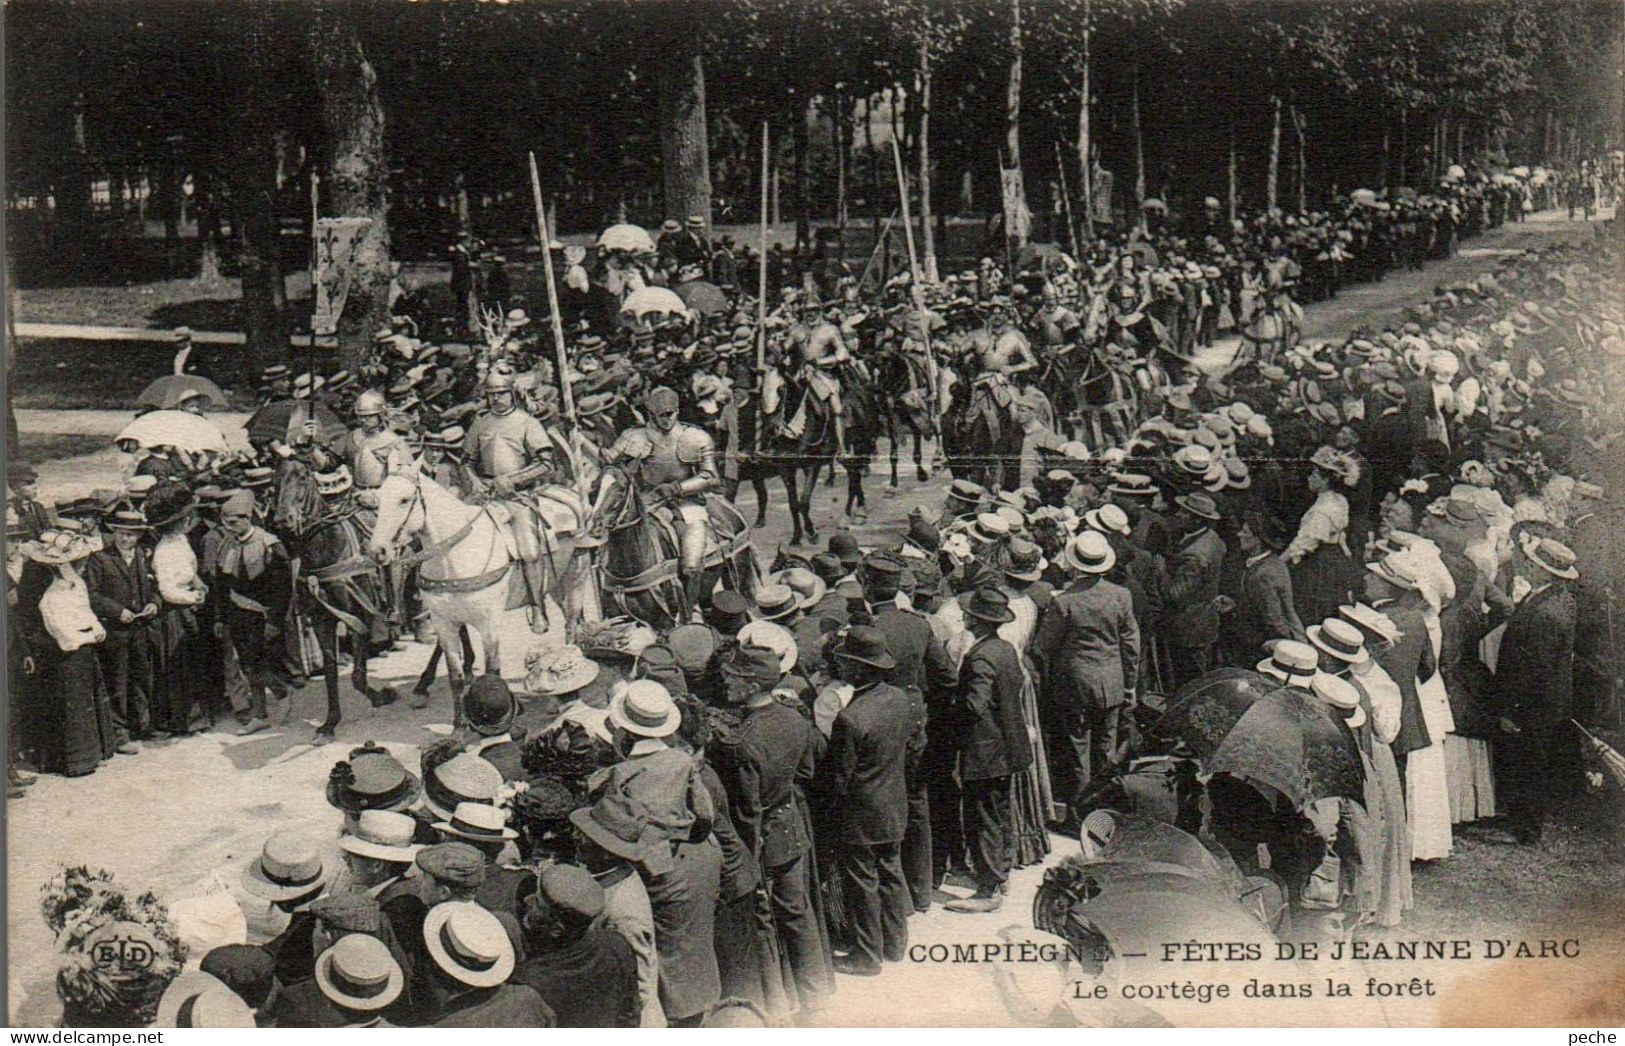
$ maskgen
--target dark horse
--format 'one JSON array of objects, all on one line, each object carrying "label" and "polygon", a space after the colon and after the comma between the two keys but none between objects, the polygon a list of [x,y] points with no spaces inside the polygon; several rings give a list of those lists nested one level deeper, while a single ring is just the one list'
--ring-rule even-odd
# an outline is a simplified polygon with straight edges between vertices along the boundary
[{"label": "dark horse", "polygon": [[[786,380],[777,410],[757,423],[767,425],[763,452],[775,462],[786,491],[793,527],[791,547],[799,545],[804,538],[817,541],[817,530],[811,518],[811,505],[819,474],[826,465],[833,471],[838,450],[835,418],[828,402],[813,394],[809,385],[798,377]],[[799,413],[803,415],[799,433],[791,433],[786,429]],[[862,490],[860,477],[857,489]]]},{"label": "dark horse", "polygon": [[[679,546],[676,528],[664,518],[666,513],[649,512],[635,483],[623,468],[606,465],[595,482],[587,519],[588,540],[604,543],[598,565],[605,615],[625,614],[660,631],[689,620],[695,608],[688,607],[678,569]],[[708,497],[707,504],[715,543],[706,553],[705,591],[709,592],[719,581],[749,597],[756,591],[758,571],[747,525],[734,507],[719,497]]]},{"label": "dark horse", "polygon": [[972,382],[961,381],[955,384],[943,427],[951,445],[947,456],[950,468],[956,477],[969,479],[992,491],[1016,489],[1019,484],[1022,431],[1015,421],[1012,406],[1014,392],[979,379]]},{"label": "dark horse", "polygon": [[365,554],[371,530],[350,498],[328,504],[320,493],[312,469],[301,460],[290,458],[279,469],[272,525],[286,543],[295,560],[295,595],[303,615],[314,628],[322,655],[328,706],[327,715],[316,736],[316,743],[331,742],[342,715],[338,682],[339,652],[336,626],[342,621],[351,642],[352,684],[377,708],[395,701],[397,694],[391,687],[370,688],[366,668],[369,654],[392,639],[385,623],[385,586],[379,567]]},{"label": "dark horse", "polygon": [[890,487],[898,488],[899,449],[905,430],[912,435],[914,461],[917,481],[924,482],[930,478],[924,462],[923,441],[934,432],[935,424],[930,412],[930,386],[923,361],[915,361],[897,346],[889,346],[875,355],[875,396],[880,418],[889,442]]}]

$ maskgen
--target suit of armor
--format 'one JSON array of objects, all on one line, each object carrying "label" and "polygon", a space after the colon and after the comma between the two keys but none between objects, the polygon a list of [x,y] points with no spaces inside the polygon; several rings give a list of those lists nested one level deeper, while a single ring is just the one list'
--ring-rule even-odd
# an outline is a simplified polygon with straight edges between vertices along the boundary
[{"label": "suit of armor", "polygon": [[477,475],[488,482],[499,495],[505,496],[526,490],[538,484],[552,481],[557,471],[554,456],[555,446],[540,421],[517,408],[504,413],[485,412],[477,417],[466,434],[463,451],[464,460],[472,464]]},{"label": "suit of armor", "polygon": [[708,519],[704,495],[720,487],[714,440],[704,429],[678,422],[668,433],[651,424],[625,431],[606,452],[606,461],[624,461],[645,490],[657,493],[663,503],[655,510],[668,512],[680,534],[680,568],[691,607],[697,605],[699,578],[703,571]]},{"label": "suit of armor", "polygon": [[405,470],[413,457],[399,433],[386,427],[372,433],[361,427],[350,431],[344,443],[344,457],[349,466],[357,493],[357,501],[365,506],[375,508],[377,504],[376,490],[388,475]]}]

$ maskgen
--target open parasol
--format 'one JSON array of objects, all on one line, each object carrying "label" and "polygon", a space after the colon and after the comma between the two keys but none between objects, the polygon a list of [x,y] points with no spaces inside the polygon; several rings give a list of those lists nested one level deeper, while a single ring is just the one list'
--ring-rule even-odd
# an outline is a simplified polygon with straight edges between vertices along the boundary
[{"label": "open parasol", "polygon": [[1074,264],[1058,244],[1051,243],[1030,243],[1021,247],[1014,258],[1018,270],[1025,271],[1044,266],[1052,267],[1057,270],[1070,270]]},{"label": "open parasol", "polygon": [[641,320],[646,316],[652,314],[673,314],[688,317],[688,308],[683,299],[669,289],[658,287],[644,287],[630,293],[622,303],[620,311],[623,315],[630,314],[634,319]]},{"label": "open parasol", "polygon": [[719,315],[728,311],[730,306],[726,295],[713,283],[702,280],[692,280],[679,284],[674,290],[674,294],[692,311],[703,316]]},{"label": "open parasol", "polygon": [[656,249],[654,242],[646,230],[636,225],[623,223],[610,226],[601,233],[596,246],[605,251],[622,251],[630,253],[654,253]]},{"label": "open parasol", "polygon": [[1168,206],[1161,198],[1148,198],[1141,202],[1140,207],[1143,210],[1153,210],[1165,213],[1168,211]]},{"label": "open parasol", "polygon": [[[260,408],[247,420],[246,429],[251,442],[264,443],[276,440],[291,444],[302,441],[305,423],[312,417],[310,401],[289,399],[268,404]],[[318,403],[314,405],[314,417],[317,423],[316,441],[327,443],[342,436],[347,431],[343,421],[328,408]]]},{"label": "open parasol", "polygon": [[227,405],[226,395],[214,382],[201,376],[184,374],[171,374],[159,377],[147,385],[137,399],[136,404],[164,409],[176,408],[187,399],[201,396],[215,406],[222,407]]},{"label": "open parasol", "polygon": [[1365,188],[1360,188],[1352,191],[1350,195],[1351,201],[1362,206],[1369,206],[1373,204],[1377,201],[1377,195],[1375,191]]},{"label": "open parasol", "polygon": [[1203,767],[1211,774],[1222,773],[1273,789],[1299,809],[1312,800],[1335,796],[1363,801],[1363,772],[1359,755],[1350,737],[1312,697],[1299,691],[1282,688],[1257,701],[1244,713]]},{"label": "open parasol", "polygon": [[189,412],[177,410],[154,410],[138,417],[123,429],[115,438],[114,443],[133,442],[144,448],[168,446],[190,453],[206,451],[223,452],[227,450],[226,440],[220,430],[212,421]]},{"label": "open parasol", "polygon": [[1182,686],[1169,701],[1164,715],[1154,729],[1158,735],[1182,740],[1196,753],[1205,758],[1211,757],[1244,714],[1259,700],[1280,686],[1256,671],[1236,668],[1223,668],[1206,674]]}]

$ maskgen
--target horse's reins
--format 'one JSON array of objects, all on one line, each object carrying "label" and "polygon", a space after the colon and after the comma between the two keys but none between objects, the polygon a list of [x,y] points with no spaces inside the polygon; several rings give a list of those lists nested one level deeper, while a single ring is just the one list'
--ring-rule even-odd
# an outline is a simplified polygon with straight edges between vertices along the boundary
[{"label": "horse's reins", "polygon": [[[428,578],[419,573],[417,580],[420,592],[448,592],[452,593],[476,591],[494,584],[507,574],[513,564],[511,560],[498,567],[480,574],[465,578]],[[443,556],[469,536],[480,516],[489,511],[482,508],[451,534],[422,548],[418,552],[405,554],[397,561],[403,570]],[[420,471],[414,480],[412,501],[406,508],[403,524],[415,507],[423,507],[426,525],[428,514],[422,491],[422,475]]]}]

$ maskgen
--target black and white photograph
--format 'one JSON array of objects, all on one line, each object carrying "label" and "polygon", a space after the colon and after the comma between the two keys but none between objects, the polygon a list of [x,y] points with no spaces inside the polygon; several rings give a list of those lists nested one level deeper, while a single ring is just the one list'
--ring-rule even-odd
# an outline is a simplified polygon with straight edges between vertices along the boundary
[{"label": "black and white photograph", "polygon": [[1625,236],[1625,6],[1614,0],[6,0],[4,33],[5,1022],[14,1029],[667,1028],[1614,1028],[1625,1026]]}]

